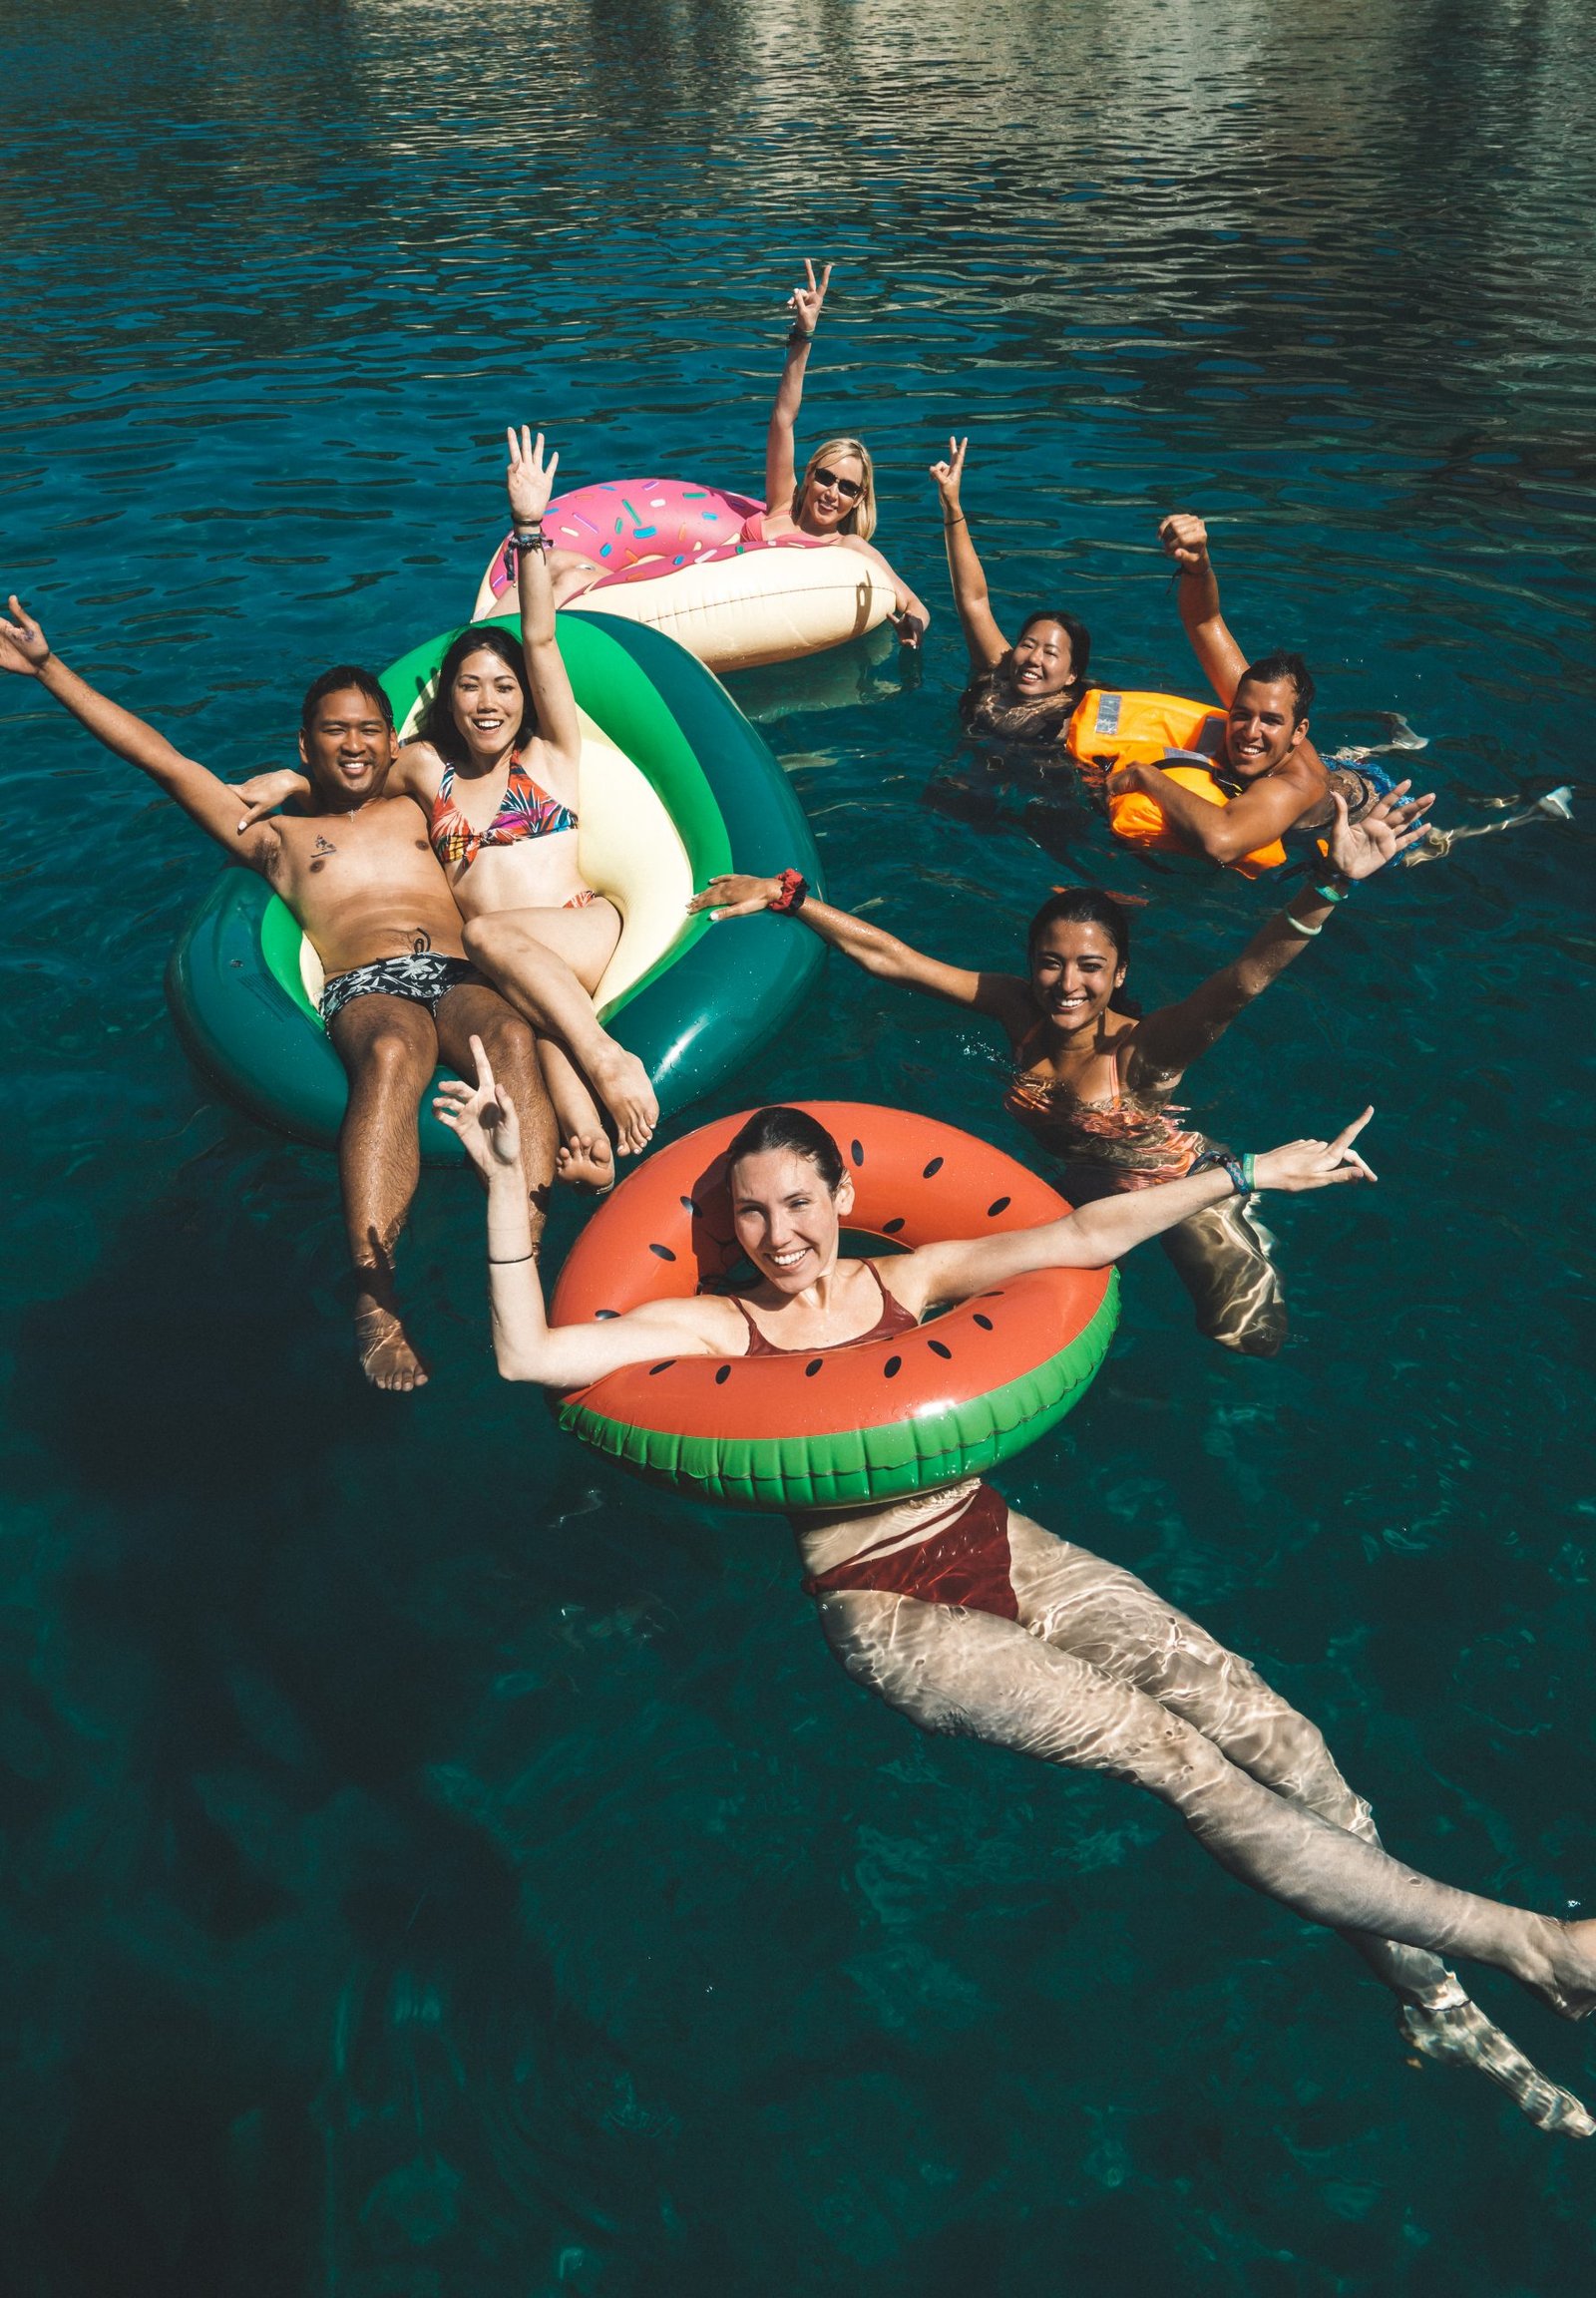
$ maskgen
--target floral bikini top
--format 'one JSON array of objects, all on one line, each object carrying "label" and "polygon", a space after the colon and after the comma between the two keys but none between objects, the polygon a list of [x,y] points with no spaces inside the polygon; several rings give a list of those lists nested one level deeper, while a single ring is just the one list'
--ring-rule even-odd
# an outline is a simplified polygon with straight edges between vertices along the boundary
[{"label": "floral bikini top", "polygon": [[547,793],[525,770],[518,750],[512,754],[505,794],[495,818],[487,828],[479,832],[467,822],[454,800],[455,767],[447,763],[430,814],[429,839],[438,861],[446,867],[469,866],[483,847],[511,845],[527,838],[540,838],[578,828],[578,814]]}]

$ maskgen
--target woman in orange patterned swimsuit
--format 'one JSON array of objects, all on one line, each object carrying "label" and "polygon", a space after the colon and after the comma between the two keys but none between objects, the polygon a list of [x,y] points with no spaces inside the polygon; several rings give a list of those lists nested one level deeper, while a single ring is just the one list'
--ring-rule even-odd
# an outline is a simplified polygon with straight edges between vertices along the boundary
[{"label": "woman in orange patterned swimsuit", "polygon": [[[1226,1159],[1224,1147],[1183,1126],[1172,1096],[1184,1072],[1320,932],[1355,882],[1376,873],[1419,833],[1409,827],[1431,800],[1406,801],[1403,782],[1352,828],[1340,798],[1329,867],[1256,934],[1241,955],[1183,1000],[1143,1018],[1121,1001],[1129,950],[1129,921],[1118,903],[1094,889],[1076,889],[1053,896],[1030,922],[1027,976],[963,969],[928,957],[871,924],[810,898],[791,872],[774,881],[722,876],[695,900],[695,906],[727,919],[773,908],[795,917],[867,970],[987,1014],[1003,1026],[1015,1062],[1004,1105],[1043,1148],[1063,1162],[1063,1192],[1076,1204],[1181,1178],[1202,1162]],[[1280,1280],[1247,1195],[1237,1193],[1166,1232],[1161,1241],[1195,1306],[1199,1330],[1222,1345],[1253,1356],[1276,1354],[1288,1330]]]}]

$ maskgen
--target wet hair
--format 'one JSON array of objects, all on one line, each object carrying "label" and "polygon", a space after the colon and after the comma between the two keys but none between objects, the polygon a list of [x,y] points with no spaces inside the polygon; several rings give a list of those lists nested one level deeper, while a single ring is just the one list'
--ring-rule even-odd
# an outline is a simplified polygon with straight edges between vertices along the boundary
[{"label": "wet hair", "polygon": [[331,693],[353,689],[376,706],[388,727],[392,729],[394,722],[392,705],[378,678],[364,667],[348,664],[338,664],[321,673],[306,690],[301,705],[301,732],[308,734],[321,704]]},{"label": "wet hair", "polygon": [[[1100,929],[1113,944],[1118,967],[1128,966],[1130,952],[1130,920],[1124,908],[1104,891],[1086,886],[1058,890],[1044,902],[1029,922],[1026,944],[1027,959],[1033,959],[1037,942],[1050,926],[1062,922],[1092,925]],[[1110,1009],[1134,1017],[1139,1016],[1141,1007],[1125,995],[1122,985],[1111,992]]]},{"label": "wet hair", "polygon": [[846,1169],[839,1146],[827,1129],[805,1111],[786,1106],[769,1106],[754,1113],[741,1128],[726,1150],[727,1179],[738,1163],[746,1157],[774,1151],[788,1151],[806,1158],[816,1166],[829,1191],[834,1195],[845,1177]]},{"label": "wet hair", "polygon": [[536,710],[528,683],[521,646],[506,630],[494,625],[474,624],[461,631],[447,649],[415,730],[416,738],[430,743],[445,762],[457,765],[467,762],[467,747],[453,712],[452,691],[463,662],[472,654],[485,649],[497,655],[515,674],[522,696],[522,717],[516,740],[523,743],[539,732]]},{"label": "wet hair", "polygon": [[1297,651],[1277,650],[1249,664],[1238,681],[1237,690],[1245,683],[1272,684],[1289,681],[1294,687],[1296,699],[1293,726],[1300,725],[1310,712],[1316,691],[1315,682],[1304,657]]},{"label": "wet hair", "polygon": [[1071,674],[1068,683],[1056,693],[1035,697],[1018,696],[1012,689],[1012,647],[1007,650],[998,664],[975,675],[960,700],[960,717],[968,733],[1002,742],[1042,744],[1060,740],[1087,687],[1091,642],[1089,630],[1078,616],[1050,607],[1031,610],[1020,626],[1019,639],[1041,622],[1055,622],[1067,633],[1071,652]]},{"label": "wet hair", "polygon": [[801,482],[795,494],[792,513],[795,523],[815,470],[823,463],[829,466],[839,457],[850,456],[860,461],[862,473],[862,492],[839,523],[838,533],[855,535],[867,542],[876,530],[877,516],[873,461],[862,441],[853,437],[836,437],[826,441],[811,454]]}]

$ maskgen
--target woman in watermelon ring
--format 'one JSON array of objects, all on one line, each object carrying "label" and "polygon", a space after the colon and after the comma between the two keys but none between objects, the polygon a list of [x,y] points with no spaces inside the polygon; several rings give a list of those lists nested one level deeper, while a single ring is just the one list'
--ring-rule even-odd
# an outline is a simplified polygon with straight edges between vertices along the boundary
[{"label": "woman in watermelon ring", "polygon": [[[795,871],[768,880],[733,874],[717,878],[689,906],[721,921],[771,910],[794,917],[869,972],[986,1014],[1004,1030],[1014,1062],[1003,1104],[1043,1150],[1063,1163],[1062,1192],[1076,1204],[1178,1178],[1215,1144],[1181,1124],[1172,1097],[1184,1073],[1321,932],[1355,883],[1378,872],[1424,832],[1410,825],[1433,800],[1408,800],[1402,782],[1354,827],[1338,794],[1329,865],[1256,933],[1240,955],[1181,1000],[1145,1016],[1123,994],[1130,944],[1129,915],[1111,896],[1089,887],[1060,891],[1042,905],[1028,927],[1026,975],[957,967],[925,954],[874,925],[811,897]],[[1277,1354],[1288,1331],[1283,1291],[1266,1232],[1253,1220],[1249,1199],[1235,1197],[1168,1228],[1161,1242],[1191,1300],[1204,1336],[1245,1355]]]},{"label": "woman in watermelon ring", "polygon": [[[1106,1771],[1158,1795],[1229,1872],[1307,1918],[1340,1929],[1401,2002],[1404,2034],[1431,2055],[1474,2063],[1506,2087],[1532,2121],[1588,2136],[1596,2126],[1577,2099],[1548,2082],[1478,2010],[1441,1959],[1442,1950],[1498,1965],[1569,2018],[1596,2006],[1596,1920],[1570,1924],[1492,1902],[1419,1875],[1383,1851],[1367,1804],[1346,1785],[1319,1732],[1242,1661],[1131,1575],[1047,1531],[979,1482],[794,1525],[824,1635],[846,1671],[927,1731],[967,1734],[1059,1764]],[[447,1082],[436,1105],[488,1183],[487,1236],[496,1354],[504,1376],[566,1390],[662,1355],[810,1354],[914,1328],[932,1307],[962,1300],[1032,1268],[1099,1265],[1248,1184],[1300,1192],[1374,1178],[1353,1146],[1371,1111],[1330,1140],[1303,1140],[1244,1162],[1216,1160],[1183,1179],[1093,1205],[1031,1230],[920,1248],[882,1263],[844,1259],[839,1249],[854,1190],[836,1141],[808,1112],[773,1107],[754,1114],[726,1151],[733,1226],[758,1280],[745,1295],[661,1300],[599,1322],[549,1326],[520,1173],[517,1120],[476,1042],[477,1083]]]}]

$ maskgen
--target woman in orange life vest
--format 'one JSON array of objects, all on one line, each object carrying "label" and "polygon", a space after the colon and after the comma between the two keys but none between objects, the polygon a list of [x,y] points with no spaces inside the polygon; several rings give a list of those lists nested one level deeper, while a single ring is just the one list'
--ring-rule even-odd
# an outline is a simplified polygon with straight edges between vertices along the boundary
[{"label": "woman in orange life vest", "polygon": [[1012,645],[1006,639],[992,610],[986,577],[960,498],[969,438],[950,437],[948,458],[930,467],[941,501],[948,566],[973,674],[960,701],[960,718],[970,733],[1001,742],[1062,743],[1071,716],[1085,690],[1091,638],[1083,621],[1059,608],[1037,608],[1026,616]]},{"label": "woman in orange life vest", "polygon": [[[965,969],[926,956],[883,930],[809,896],[795,872],[771,881],[736,875],[717,878],[690,906],[724,920],[772,909],[793,916],[868,971],[988,1014],[1004,1029],[1014,1061],[1004,1104],[1044,1150],[1063,1161],[1062,1192],[1076,1204],[1182,1177],[1216,1145],[1181,1124],[1171,1097],[1184,1072],[1319,934],[1356,882],[1377,873],[1419,834],[1407,825],[1431,799],[1405,800],[1405,783],[1380,801],[1360,826],[1350,826],[1338,795],[1330,866],[1259,930],[1238,958],[1182,1000],[1143,1018],[1121,1000],[1129,952],[1129,918],[1116,902],[1096,890],[1076,889],[1053,896],[1030,922],[1027,976]],[[1273,1356],[1285,1340],[1287,1321],[1280,1278],[1247,1197],[1234,1195],[1168,1230],[1161,1243],[1193,1302],[1200,1331],[1223,1345],[1253,1356]]]},{"label": "woman in orange life vest", "polygon": [[[1449,1952],[1497,1964],[1571,2018],[1596,2004],[1596,1920],[1571,1924],[1488,1901],[1415,1873],[1383,1851],[1368,1805],[1343,1780],[1320,1733],[1239,1658],[1129,1574],[1017,1513],[984,1483],[968,1483],[794,1524],[825,1639],[847,1672],[926,1731],[965,1734],[1062,1765],[1096,1769],[1141,1786],[1171,1806],[1226,1871],[1310,1920],[1338,1928],[1399,2001],[1404,2036],[1427,2055],[1480,2067],[1541,2126],[1589,2136],[1596,2126],[1578,2100],[1545,2080],[1471,2001],[1440,1957]],[[447,1082],[436,1105],[488,1182],[487,1240],[497,1364],[505,1377],[567,1390],[656,1358],[807,1353],[914,1329],[928,1313],[1038,1267],[1096,1266],[1232,1193],[1223,1165],[1008,1236],[934,1243],[877,1264],[840,1255],[854,1188],[835,1139],[807,1112],[773,1107],[754,1114],[727,1150],[732,1224],[757,1280],[744,1295],[670,1297],[607,1319],[550,1327],[520,1173],[515,1108],[500,1099],[479,1041],[476,1086]],[[1253,1159],[1258,1185],[1303,1192],[1370,1176],[1351,1145],[1363,1118],[1331,1142],[1302,1141]]]}]

